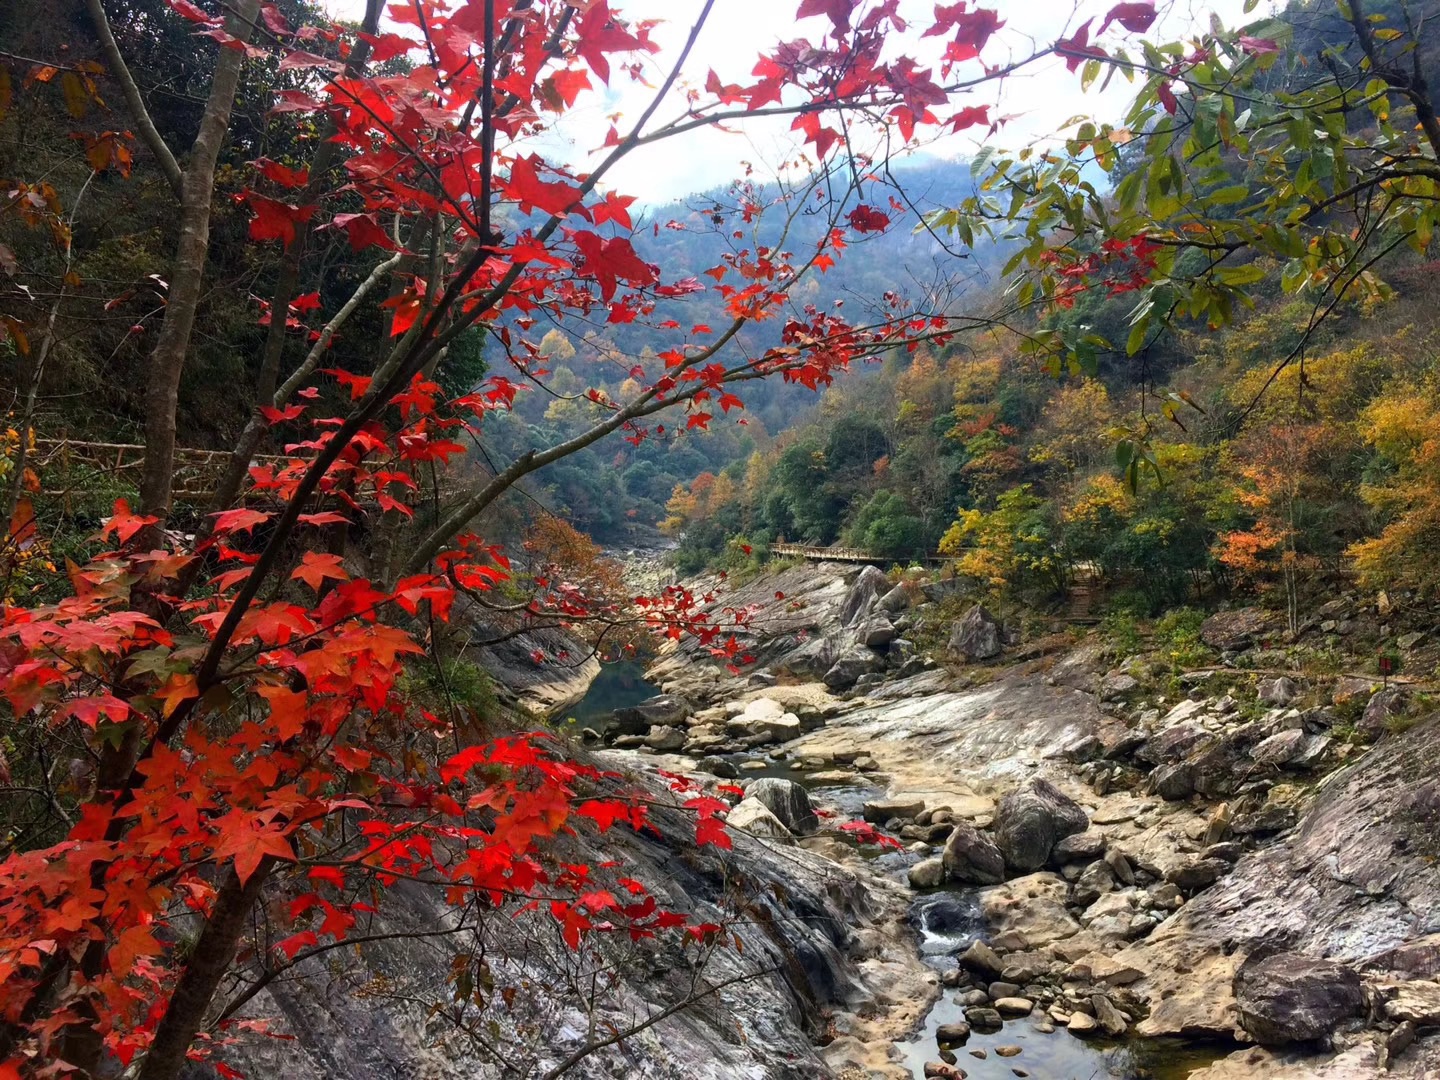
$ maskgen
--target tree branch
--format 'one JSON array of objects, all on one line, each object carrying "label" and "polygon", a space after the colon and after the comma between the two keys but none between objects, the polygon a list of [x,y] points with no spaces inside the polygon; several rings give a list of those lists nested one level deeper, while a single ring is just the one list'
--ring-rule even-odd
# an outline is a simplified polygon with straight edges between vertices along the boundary
[{"label": "tree branch", "polygon": [[140,135],[156,158],[175,196],[183,200],[184,174],[170,149],[154,124],[145,105],[139,89],[131,74],[114,37],[101,0],[86,0],[87,11],[95,25],[102,50],[110,67],[112,76],[118,81]]}]

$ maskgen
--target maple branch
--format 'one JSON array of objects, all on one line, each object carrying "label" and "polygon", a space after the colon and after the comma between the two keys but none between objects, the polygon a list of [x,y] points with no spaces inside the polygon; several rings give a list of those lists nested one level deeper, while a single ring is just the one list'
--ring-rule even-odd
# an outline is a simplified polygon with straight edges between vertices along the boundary
[{"label": "maple branch", "polygon": [[101,0],[86,0],[87,11],[95,25],[102,50],[110,66],[112,75],[119,83],[135,124],[146,144],[156,158],[174,195],[184,201],[184,174],[174,155],[155,126],[113,34]]},{"label": "maple branch", "polygon": [[211,1026],[216,1029],[221,1026],[276,978],[290,971],[308,959],[344,947],[384,941],[403,940],[418,940],[430,938],[451,936],[469,929],[463,924],[449,929],[431,931],[395,932],[342,938],[301,951],[283,965],[265,968],[261,974],[225,1006]]}]

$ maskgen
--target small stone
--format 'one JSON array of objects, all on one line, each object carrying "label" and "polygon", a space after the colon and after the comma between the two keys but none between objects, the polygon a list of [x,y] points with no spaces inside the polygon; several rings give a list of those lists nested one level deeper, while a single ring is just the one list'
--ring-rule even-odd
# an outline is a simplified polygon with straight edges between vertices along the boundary
[{"label": "small stone", "polygon": [[915,864],[909,869],[908,876],[909,885],[913,889],[928,889],[940,887],[944,879],[944,870],[942,857],[932,857]]},{"label": "small stone", "polygon": [[968,1051],[969,1054],[973,1057],[980,1060],[986,1060],[988,1057],[988,1051],[983,1048],[975,1048]]},{"label": "small stone", "polygon": [[994,1007],[1002,1016],[1013,1017],[1019,1017],[1028,1016],[1034,1009],[1034,1004],[1030,999],[1016,996],[1008,996],[995,999]]},{"label": "small stone", "polygon": [[1111,848],[1105,852],[1104,861],[1118,881],[1127,886],[1132,886],[1135,882],[1134,872],[1126,856],[1117,848]]},{"label": "small stone", "polygon": [[1115,1007],[1105,995],[1096,994],[1091,996],[1091,1004],[1095,1014],[1095,1019],[1108,1036],[1118,1037],[1124,1034],[1127,1028],[1126,1022]]},{"label": "small stone", "polygon": [[1386,1044],[1390,1060],[1393,1061],[1404,1053],[1414,1042],[1417,1036],[1417,1031],[1415,1023],[1407,1020],[1396,1026],[1388,1036]]},{"label": "small stone", "polygon": [[970,945],[959,958],[959,963],[970,970],[993,976],[1001,975],[1004,966],[1002,960],[992,947],[978,940]]},{"label": "small stone", "polygon": [[987,991],[992,1000],[1007,997],[1018,995],[1021,987],[1016,983],[1008,981],[996,981],[989,984]]},{"label": "small stone", "polygon": [[943,1046],[963,1046],[968,1040],[971,1033],[971,1026],[962,1020],[950,1023],[943,1024],[938,1027],[936,1033],[937,1043]]},{"label": "small stone", "polygon": [[1055,846],[1052,852],[1052,857],[1056,863],[1087,862],[1100,858],[1105,851],[1106,841],[1104,834],[1096,830],[1088,830],[1061,839]]},{"label": "small stone", "polygon": [[1022,1053],[1022,1049],[1019,1045],[1008,1044],[1006,1045],[998,1046],[994,1048],[996,1055],[1005,1058],[1009,1058],[1017,1056]]},{"label": "small stone", "polygon": [[962,1080],[967,1075],[955,1066],[942,1062],[926,1062],[923,1067],[923,1076],[929,1080]]},{"label": "small stone", "polygon": [[[863,806],[862,815],[866,822],[882,825],[894,818],[912,820],[926,809],[924,800],[913,798],[885,798],[866,802]],[[858,759],[855,767],[864,769]]]},{"label": "small stone", "polygon": [[1081,1037],[1087,1037],[1096,1033],[1100,1027],[1097,1021],[1092,1017],[1077,1011],[1070,1015],[1067,1026],[1068,1031],[1073,1035]]},{"label": "small stone", "polygon": [[978,989],[973,989],[957,997],[958,1004],[971,1007],[976,1006],[984,1006],[989,1004],[990,999],[986,991]]},{"label": "small stone", "polygon": [[982,1032],[992,1032],[1000,1030],[1003,1026],[1003,1020],[1000,1014],[994,1009],[985,1007],[973,1007],[965,1009],[965,1017],[975,1031]]}]

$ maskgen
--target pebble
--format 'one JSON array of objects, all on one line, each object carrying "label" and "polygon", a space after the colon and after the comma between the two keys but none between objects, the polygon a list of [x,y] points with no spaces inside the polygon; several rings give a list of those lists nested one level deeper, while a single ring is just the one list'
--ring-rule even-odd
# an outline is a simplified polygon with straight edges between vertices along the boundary
[{"label": "pebble", "polygon": [[1022,1049],[1019,1045],[1007,1044],[995,1048],[995,1052],[999,1057],[1009,1058],[1017,1056],[1022,1053]]}]

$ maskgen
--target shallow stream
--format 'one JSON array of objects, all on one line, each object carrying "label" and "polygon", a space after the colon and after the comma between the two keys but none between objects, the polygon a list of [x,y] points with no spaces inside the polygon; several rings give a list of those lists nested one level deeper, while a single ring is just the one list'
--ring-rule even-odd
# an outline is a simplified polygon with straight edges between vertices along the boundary
[{"label": "shallow stream", "polygon": [[[1031,1017],[1008,1020],[997,1033],[973,1032],[965,1045],[953,1048],[958,1066],[973,1080],[1013,1080],[1020,1075],[1042,1080],[1182,1080],[1234,1050],[1235,1046],[1166,1040],[1082,1040],[1061,1027],[1047,1033],[1037,1029],[1034,1023],[1046,1014],[1039,1008]],[[913,918],[920,935],[920,953],[932,963],[966,949],[976,938],[984,939],[985,924],[973,890],[938,890],[916,901]],[[922,1078],[925,1063],[940,1060],[935,1034],[940,1026],[966,1019],[959,998],[964,991],[946,990],[926,1018],[921,1030],[910,1040],[897,1044],[904,1065],[917,1080]],[[1019,1047],[1020,1053],[1006,1058],[995,1053],[998,1047]],[[970,1052],[984,1050],[983,1059]]]}]

